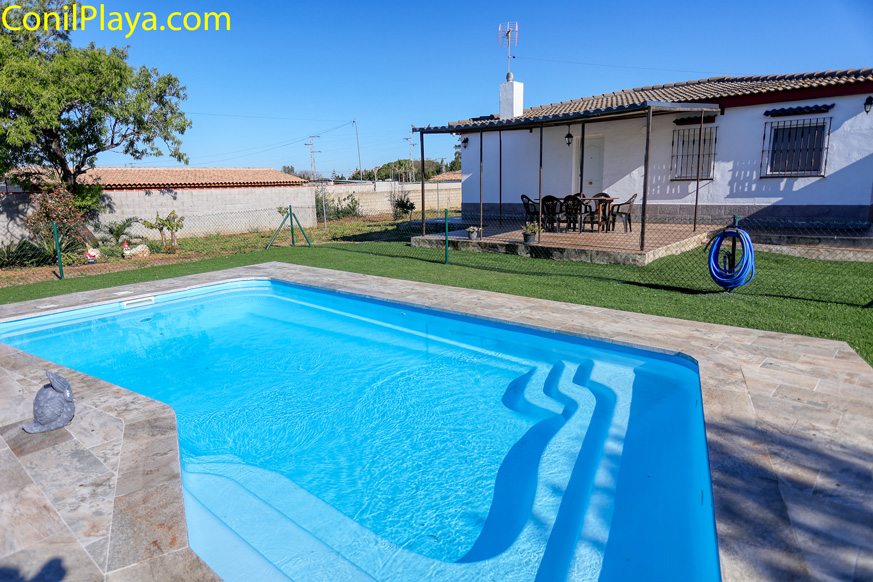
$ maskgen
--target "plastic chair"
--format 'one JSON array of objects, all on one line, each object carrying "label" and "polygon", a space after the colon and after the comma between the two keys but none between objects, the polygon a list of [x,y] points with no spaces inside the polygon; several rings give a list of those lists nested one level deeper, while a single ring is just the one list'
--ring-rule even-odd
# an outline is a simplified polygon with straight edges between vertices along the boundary
[{"label": "plastic chair", "polygon": [[615,230],[615,226],[616,220],[619,216],[622,217],[624,224],[624,232],[632,232],[632,228],[631,215],[633,207],[637,194],[634,194],[631,198],[624,202],[613,206],[611,215],[612,229]]},{"label": "plastic chair", "polygon": [[564,198],[562,204],[562,213],[567,225],[567,231],[575,230],[578,228],[581,233],[580,223],[580,219],[583,213],[583,208],[588,208],[577,195],[571,195]]},{"label": "plastic chair", "polygon": [[521,199],[524,206],[525,216],[525,222],[537,224],[539,223],[539,209],[535,202],[532,199],[525,195],[521,195]]},{"label": "plastic chair", "polygon": [[543,227],[546,231],[556,232],[560,229],[561,217],[561,201],[557,197],[551,196],[544,196],[541,200],[541,204],[543,223]]}]

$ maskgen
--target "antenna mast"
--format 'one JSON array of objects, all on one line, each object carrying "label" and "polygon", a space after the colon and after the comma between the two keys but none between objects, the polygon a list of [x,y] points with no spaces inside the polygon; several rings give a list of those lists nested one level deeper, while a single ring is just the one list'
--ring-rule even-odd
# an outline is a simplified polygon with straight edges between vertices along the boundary
[{"label": "antenna mast", "polygon": [[510,70],[511,54],[511,48],[517,46],[518,34],[518,22],[508,22],[499,25],[499,45],[507,47],[507,81],[512,80],[512,75]]}]

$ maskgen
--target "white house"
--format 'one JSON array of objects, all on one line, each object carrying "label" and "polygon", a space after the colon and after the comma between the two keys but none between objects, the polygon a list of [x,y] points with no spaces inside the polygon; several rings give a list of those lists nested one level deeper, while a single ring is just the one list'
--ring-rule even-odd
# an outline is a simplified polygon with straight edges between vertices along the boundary
[{"label": "white house", "polygon": [[426,133],[455,133],[462,138],[463,206],[465,214],[516,215],[522,213],[520,195],[562,197],[581,192],[589,196],[603,191],[620,201],[638,193],[635,215],[645,211],[648,221],[691,221],[696,209],[702,220],[719,220],[732,216],[859,224],[873,221],[873,68],[768,76],[720,77],[633,89],[523,109],[521,84],[510,79],[502,85],[500,114],[462,120],[439,127],[417,128],[423,140]]}]

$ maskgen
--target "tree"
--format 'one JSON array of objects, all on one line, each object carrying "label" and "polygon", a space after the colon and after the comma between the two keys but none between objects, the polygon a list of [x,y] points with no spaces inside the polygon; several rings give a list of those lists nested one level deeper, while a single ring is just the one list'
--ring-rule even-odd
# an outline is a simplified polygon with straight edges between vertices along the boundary
[{"label": "tree", "polygon": [[453,160],[449,163],[448,167],[448,171],[456,171],[462,169],[461,158],[461,147],[460,143],[454,145],[454,156]]},{"label": "tree", "polygon": [[297,175],[293,165],[283,165],[281,169],[282,172],[291,175]]},{"label": "tree", "polygon": [[[187,164],[187,157],[181,150],[181,137],[191,125],[180,108],[180,103],[188,96],[176,77],[143,67],[136,69],[127,64],[128,50],[114,47],[107,50],[91,44],[84,48],[73,47],[64,31],[44,30],[27,31],[21,21],[25,13],[32,11],[45,15],[49,12],[63,13],[64,2],[60,0],[28,0],[14,4],[22,7],[7,12],[7,22],[22,30],[0,28],[0,174],[9,175],[13,170],[15,179],[26,186],[39,186],[57,180],[73,193],[78,208],[86,213],[100,208],[102,195],[99,185],[89,185],[80,178],[93,165],[99,152],[120,151],[136,159],[165,154],[158,142],[164,142],[168,156]],[[0,13],[13,3],[0,0]]]}]

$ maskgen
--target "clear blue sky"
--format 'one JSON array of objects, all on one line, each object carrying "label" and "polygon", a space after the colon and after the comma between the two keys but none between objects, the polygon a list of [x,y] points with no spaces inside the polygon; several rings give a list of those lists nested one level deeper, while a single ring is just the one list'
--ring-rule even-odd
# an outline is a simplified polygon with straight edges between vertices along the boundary
[{"label": "clear blue sky", "polygon": [[[75,44],[130,46],[130,64],[149,66],[178,77],[190,95],[183,106],[194,126],[183,136],[184,150],[194,166],[282,167],[309,168],[308,135],[322,135],[316,142],[318,172],[348,174],[358,166],[353,118],[358,120],[363,164],[366,169],[409,155],[408,132],[411,126],[436,125],[498,111],[498,87],[506,74],[506,49],[498,47],[498,24],[510,20],[519,22],[519,40],[512,66],[516,80],[524,82],[526,107],[647,85],[726,75],[774,74],[873,66],[873,3],[869,0],[763,0],[643,2],[518,1],[364,2],[233,2],[226,0],[105,2],[106,12],[156,12],[160,24],[171,12],[228,12],[231,31],[134,32],[131,36],[92,28],[72,34]],[[106,153],[99,157],[98,165],[177,166],[171,158],[147,158],[138,162],[120,154]],[[428,135],[426,155],[430,159],[452,158],[453,137]]]}]

